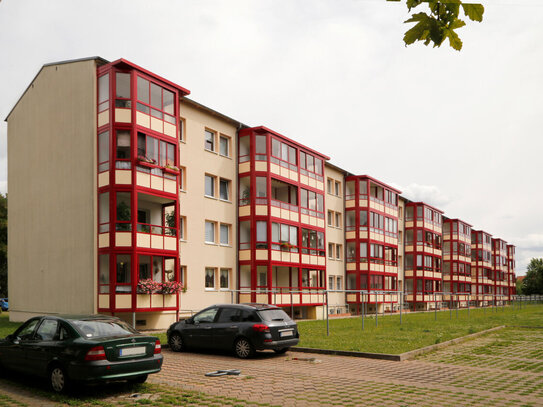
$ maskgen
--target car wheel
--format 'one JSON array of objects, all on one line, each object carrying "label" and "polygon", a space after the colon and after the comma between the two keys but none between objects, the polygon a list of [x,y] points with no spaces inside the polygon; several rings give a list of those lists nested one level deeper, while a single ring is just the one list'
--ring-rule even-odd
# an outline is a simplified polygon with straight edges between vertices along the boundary
[{"label": "car wheel", "polygon": [[253,346],[250,342],[250,341],[244,338],[240,338],[238,339],[237,339],[234,345],[234,351],[237,357],[244,359],[249,358],[253,356],[255,351]]},{"label": "car wheel", "polygon": [[172,333],[174,334],[171,334],[168,340],[168,343],[171,350],[176,352],[180,352],[184,350],[185,348],[181,335],[177,333]]},{"label": "car wheel", "polygon": [[66,392],[68,390],[70,383],[69,379],[64,369],[61,366],[57,365],[51,368],[49,373],[50,385],[53,391],[60,393]]},{"label": "car wheel", "polygon": [[128,382],[132,384],[143,384],[147,380],[148,376],[147,374],[139,376],[129,379]]},{"label": "car wheel", "polygon": [[289,349],[287,346],[286,348],[278,349],[276,349],[274,350],[276,354],[282,354],[286,353]]}]

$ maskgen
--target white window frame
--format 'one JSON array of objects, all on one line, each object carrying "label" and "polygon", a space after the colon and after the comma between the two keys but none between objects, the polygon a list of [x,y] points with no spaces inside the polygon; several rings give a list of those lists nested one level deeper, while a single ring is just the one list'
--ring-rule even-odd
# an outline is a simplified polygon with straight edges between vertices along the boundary
[{"label": "white window frame", "polygon": [[[216,189],[217,177],[213,175],[209,174],[205,174],[204,189],[204,196],[209,198],[213,198],[216,199]],[[212,191],[213,195],[208,195],[207,192],[207,181],[209,178],[212,182]]]},{"label": "white window frame", "polygon": [[[206,220],[205,223],[205,227],[204,240],[206,244],[216,244],[216,237],[217,233],[216,232],[217,226],[217,222]],[[207,237],[208,231],[209,224],[212,228],[211,230],[213,231],[213,241],[209,241],[207,240],[208,236]]]},{"label": "white window frame", "polygon": [[[230,275],[231,277],[231,269],[229,268],[220,268],[219,275],[219,289],[222,290],[229,290],[230,288],[231,280]],[[227,286],[225,287],[222,286],[222,279],[223,273],[226,273],[227,279]]]},{"label": "white window frame", "polygon": [[[219,137],[219,155],[223,156],[224,157],[230,157],[230,137],[226,136],[221,134]],[[226,143],[226,154],[223,154],[222,149],[223,141],[227,142]]]},{"label": "white window frame", "polygon": [[[221,223],[219,229],[219,244],[222,246],[230,246],[230,235],[231,225],[227,224]],[[226,243],[223,242],[223,231],[225,227],[226,229]]]},{"label": "white window frame", "polygon": [[[217,269],[213,267],[205,267],[204,280],[204,286],[206,291],[215,291],[216,289],[216,273]],[[213,283],[213,285],[208,287],[207,285],[207,281],[208,271],[212,271]]]},{"label": "white window frame", "polygon": [[[230,202],[231,190],[231,181],[227,179],[223,178],[220,178],[219,181],[219,199],[223,201]],[[226,188],[227,193],[227,197],[225,198],[222,197],[222,192],[221,185],[224,181],[225,182],[227,186],[227,190]]]},{"label": "white window frame", "polygon": [[[215,147],[216,149],[216,137],[217,133],[213,130],[205,129],[204,136],[204,150],[212,152],[216,152]],[[209,149],[207,145],[209,141],[208,139],[210,135],[211,137],[211,149]]]}]

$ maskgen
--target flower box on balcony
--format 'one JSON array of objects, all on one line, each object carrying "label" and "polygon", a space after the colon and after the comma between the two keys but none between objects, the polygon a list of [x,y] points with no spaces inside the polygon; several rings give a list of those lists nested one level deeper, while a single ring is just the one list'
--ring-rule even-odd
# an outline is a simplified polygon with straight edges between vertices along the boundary
[{"label": "flower box on balcony", "polygon": [[174,167],[169,167],[165,166],[167,167],[163,167],[163,170],[168,173],[175,175],[178,175],[180,170]]}]

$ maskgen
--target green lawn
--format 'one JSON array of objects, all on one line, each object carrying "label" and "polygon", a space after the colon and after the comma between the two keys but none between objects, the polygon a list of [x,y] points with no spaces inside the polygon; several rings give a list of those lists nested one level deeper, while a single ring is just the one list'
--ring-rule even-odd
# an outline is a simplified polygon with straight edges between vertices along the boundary
[{"label": "green lawn", "polygon": [[401,326],[399,315],[378,316],[378,324],[376,328],[374,316],[365,318],[363,331],[361,317],[330,320],[330,336],[326,336],[326,321],[299,321],[298,325],[301,337],[299,346],[304,347],[377,353],[398,354],[456,338],[502,325],[517,326],[543,326],[543,305],[531,305],[521,309],[510,307],[498,308],[494,312],[492,308],[480,309],[471,309],[469,316],[467,310],[458,310],[458,320],[453,310],[451,320],[449,311],[442,311],[437,313],[437,322],[433,312],[404,314]]},{"label": "green lawn", "polygon": [[7,312],[2,312],[0,315],[0,338],[3,338],[12,333],[21,325],[21,323],[9,322],[9,313]]}]

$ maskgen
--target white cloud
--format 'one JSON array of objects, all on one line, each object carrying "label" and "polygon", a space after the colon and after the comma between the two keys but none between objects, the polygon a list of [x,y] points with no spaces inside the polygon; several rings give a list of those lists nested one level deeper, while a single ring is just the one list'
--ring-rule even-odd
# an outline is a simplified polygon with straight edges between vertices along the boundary
[{"label": "white cloud", "polygon": [[401,195],[412,201],[418,202],[420,201],[436,207],[437,209],[444,210],[447,205],[451,202],[451,198],[440,190],[437,186],[431,185],[421,185],[416,183],[412,183],[404,187],[399,186],[395,187],[402,191]]}]

